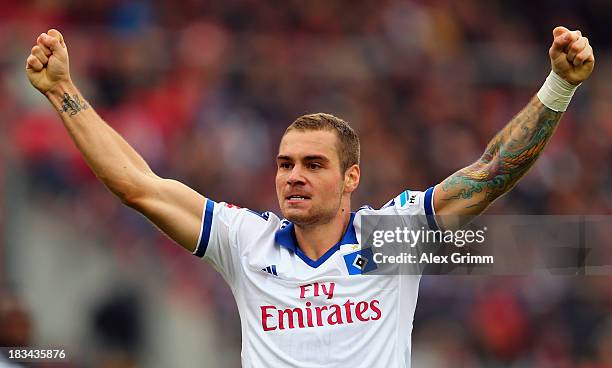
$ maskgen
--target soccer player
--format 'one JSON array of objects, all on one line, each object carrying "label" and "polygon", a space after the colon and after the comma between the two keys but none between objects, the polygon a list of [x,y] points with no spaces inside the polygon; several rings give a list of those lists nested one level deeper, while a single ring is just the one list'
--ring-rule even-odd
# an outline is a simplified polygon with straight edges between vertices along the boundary
[{"label": "soccer player", "polygon": [[[423,191],[404,191],[378,211],[367,207],[351,213],[351,195],[360,182],[359,139],[347,123],[331,115],[319,113],[300,117],[289,126],[281,140],[277,158],[276,191],[284,220],[271,213],[259,213],[208,199],[179,182],[157,176],[127,142],[100,118],[72,82],[69,72],[68,48],[60,32],[53,29],[39,36],[26,63],[26,72],[32,85],[47,97],[60,116],[72,139],[95,174],[123,203],[139,211],[177,243],[212,265],[224,278],[233,291],[242,323],[242,362],[244,367],[410,367],[411,333],[420,277],[416,275],[367,275],[368,263],[359,257],[360,218],[373,214],[393,214],[408,218],[412,215],[424,215],[422,226],[452,228],[461,224],[438,223],[442,215],[476,216],[486,209],[494,200],[511,189],[533,164],[552,135],[577,86],[589,77],[594,65],[593,50],[581,32],[558,27],[553,30],[553,42],[549,52],[552,70],[536,96],[493,138],[477,161],[451,175],[441,183]],[[422,225],[407,221],[412,227]]]}]

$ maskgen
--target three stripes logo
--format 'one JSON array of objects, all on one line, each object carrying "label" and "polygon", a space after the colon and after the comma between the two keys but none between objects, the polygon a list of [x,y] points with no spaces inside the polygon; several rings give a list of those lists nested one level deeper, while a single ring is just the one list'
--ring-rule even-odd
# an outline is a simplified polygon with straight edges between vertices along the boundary
[{"label": "three stripes logo", "polygon": [[276,268],[276,265],[271,265],[261,269],[262,271],[266,272],[275,276],[278,276]]}]

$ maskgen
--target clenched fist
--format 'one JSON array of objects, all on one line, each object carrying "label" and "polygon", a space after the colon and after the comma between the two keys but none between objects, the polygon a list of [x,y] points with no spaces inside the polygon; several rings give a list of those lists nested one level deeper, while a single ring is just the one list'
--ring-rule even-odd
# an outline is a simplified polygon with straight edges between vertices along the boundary
[{"label": "clenched fist", "polygon": [[60,32],[54,29],[50,29],[47,33],[43,33],[37,38],[36,43],[26,61],[26,73],[32,85],[42,93],[46,94],[53,88],[63,82],[70,82],[69,67],[69,61],[66,44]]},{"label": "clenched fist", "polygon": [[582,36],[580,31],[571,31],[564,27],[556,27],[553,31],[554,40],[549,52],[552,68],[555,73],[568,82],[574,85],[578,85],[589,77],[593,69],[595,61],[592,47],[591,47],[587,38]]}]

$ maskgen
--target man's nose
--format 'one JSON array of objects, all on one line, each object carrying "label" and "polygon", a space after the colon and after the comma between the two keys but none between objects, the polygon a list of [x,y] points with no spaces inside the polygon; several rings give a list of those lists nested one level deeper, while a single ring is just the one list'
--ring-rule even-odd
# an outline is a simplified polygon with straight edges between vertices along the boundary
[{"label": "man's nose", "polygon": [[303,170],[303,168],[299,165],[294,165],[292,169],[287,178],[287,183],[292,185],[304,183]]}]

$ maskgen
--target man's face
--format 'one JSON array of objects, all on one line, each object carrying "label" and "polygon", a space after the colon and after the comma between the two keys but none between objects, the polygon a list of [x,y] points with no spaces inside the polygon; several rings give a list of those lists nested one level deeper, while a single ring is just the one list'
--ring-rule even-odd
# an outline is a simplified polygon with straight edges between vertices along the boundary
[{"label": "man's face", "polygon": [[344,175],[341,171],[339,157],[337,151],[337,137],[333,131],[301,131],[291,130],[281,140],[277,162],[276,189],[280,207],[284,217],[297,225],[303,226],[329,222],[337,215],[344,190]]}]

